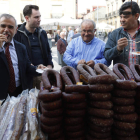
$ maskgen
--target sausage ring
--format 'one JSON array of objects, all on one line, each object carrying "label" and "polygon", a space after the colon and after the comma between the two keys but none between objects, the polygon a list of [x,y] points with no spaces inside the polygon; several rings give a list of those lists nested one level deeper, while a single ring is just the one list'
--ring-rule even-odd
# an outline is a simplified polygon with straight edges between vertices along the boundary
[{"label": "sausage ring", "polygon": [[72,117],[66,117],[64,120],[65,124],[68,125],[73,125],[71,126],[81,124],[83,121],[84,123],[84,119],[80,117],[74,117],[76,118]]},{"label": "sausage ring", "polygon": [[86,138],[88,138],[85,140],[112,140],[112,137],[111,137],[100,139],[93,137],[92,136],[88,134]]},{"label": "sausage ring", "polygon": [[59,131],[52,133],[48,134],[48,139],[56,139],[62,136],[63,134],[63,132],[61,128]]},{"label": "sausage ring", "polygon": [[135,135],[125,137],[121,136],[114,136],[116,137],[112,139],[117,140],[139,140],[139,138],[134,134]]},{"label": "sausage ring", "polygon": [[133,74],[135,78],[135,81],[140,82],[140,77],[139,73],[140,69],[140,65],[136,64],[131,64],[130,67],[130,69]]},{"label": "sausage ring", "polygon": [[70,137],[71,138],[78,138],[84,135],[84,130],[80,130],[76,132],[70,132],[66,131],[66,136]]},{"label": "sausage ring", "polygon": [[84,123],[79,123],[81,124],[71,126],[67,125],[64,126],[65,130],[69,132],[75,132],[83,129],[84,127]]},{"label": "sausage ring", "polygon": [[72,117],[84,117],[86,113],[86,112],[85,108],[84,110],[66,110],[65,113],[67,116]]}]

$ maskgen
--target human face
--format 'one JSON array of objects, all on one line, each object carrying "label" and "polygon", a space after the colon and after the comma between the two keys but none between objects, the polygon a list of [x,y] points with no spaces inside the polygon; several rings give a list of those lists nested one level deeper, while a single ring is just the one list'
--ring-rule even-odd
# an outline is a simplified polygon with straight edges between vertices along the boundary
[{"label": "human face", "polygon": [[61,34],[60,38],[61,37],[63,40],[65,36],[65,35],[66,34]]},{"label": "human face", "polygon": [[28,16],[25,17],[28,23],[30,28],[36,28],[40,26],[41,18],[41,16],[39,10],[32,9],[32,13],[30,17]]},{"label": "human face", "polygon": [[[138,12],[136,15],[128,14],[129,15],[125,14],[127,15],[121,14],[120,17],[120,22],[123,28],[126,29],[131,29],[136,28],[133,26],[136,26],[135,21],[137,24],[137,21],[139,16]],[[125,9],[123,12],[125,13],[126,12],[132,12],[131,8],[127,8],[129,9]]]},{"label": "human face", "polygon": [[11,42],[12,38],[13,38],[17,31],[17,28],[15,24],[15,20],[12,18],[8,18],[2,17],[0,20],[0,34],[4,34],[7,38],[8,42]]},{"label": "human face", "polygon": [[83,24],[82,22],[81,29],[81,36],[84,42],[88,43],[89,42],[94,38],[94,34],[95,30],[94,32],[94,27],[92,23],[90,22],[84,22]]}]

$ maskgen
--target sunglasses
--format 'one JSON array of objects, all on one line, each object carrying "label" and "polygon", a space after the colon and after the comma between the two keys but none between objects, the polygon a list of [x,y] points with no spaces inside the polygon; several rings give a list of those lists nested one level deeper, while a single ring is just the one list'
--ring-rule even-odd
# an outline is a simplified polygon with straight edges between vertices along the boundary
[{"label": "sunglasses", "polygon": [[8,27],[10,29],[14,29],[14,26],[10,25],[0,24],[1,29],[2,28],[4,28]]},{"label": "sunglasses", "polygon": [[124,11],[120,12],[120,15],[123,15],[121,14],[126,15],[131,15],[133,13],[128,11],[127,11]]}]

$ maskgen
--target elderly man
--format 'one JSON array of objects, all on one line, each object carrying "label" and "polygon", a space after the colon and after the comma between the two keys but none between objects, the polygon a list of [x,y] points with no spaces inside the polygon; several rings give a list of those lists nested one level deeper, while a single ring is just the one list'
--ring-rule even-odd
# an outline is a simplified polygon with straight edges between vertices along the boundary
[{"label": "elderly man", "polygon": [[136,39],[140,39],[140,24],[138,20],[140,11],[138,4],[136,2],[132,1],[132,5],[131,6],[131,2],[125,2],[121,7],[119,11],[121,27],[115,30],[108,36],[108,40],[105,47],[105,51],[104,53],[105,57],[108,61],[112,61],[113,59],[113,64],[120,63],[122,63],[128,66],[129,66],[132,64],[140,64],[140,56],[134,55],[130,52],[133,52],[140,51],[140,47],[136,47],[140,45],[140,43],[135,44],[135,40],[137,42],[138,40]]},{"label": "elderly man", "polygon": [[66,65],[63,60],[63,55],[66,50],[67,44],[66,40],[64,39],[65,35],[65,33],[63,32],[60,33],[60,38],[57,43],[57,49],[60,55],[61,63],[62,68],[63,66],[67,66]]},{"label": "elderly man", "polygon": [[72,39],[76,38],[82,35],[81,34],[80,28],[77,28],[76,30],[76,34],[73,35]]},{"label": "elderly man", "polygon": [[69,43],[71,41],[74,34],[74,30],[73,32],[72,27],[68,27],[69,32],[67,38],[67,43]]},{"label": "elderly man", "polygon": [[94,38],[94,34],[96,30],[96,26],[95,22],[89,19],[85,19],[87,20],[82,21],[81,26],[81,36],[77,37],[78,38],[72,39],[72,40],[68,45],[63,57],[63,61],[69,66],[76,68],[78,64],[86,64],[91,67],[93,68],[95,63],[102,63],[108,66],[110,65],[110,62],[106,61],[106,59],[104,57],[104,53],[105,43],[101,40],[95,37]]},{"label": "elderly man", "polygon": [[[9,93],[10,96],[18,96],[22,91],[23,90],[28,89],[28,84],[27,82],[29,79],[28,75],[37,75],[36,70],[37,67],[36,66],[32,66],[30,61],[29,61],[25,45],[22,44],[13,39],[14,36],[17,30],[17,24],[15,19],[12,15],[6,14],[2,14],[0,17],[0,99],[5,99]],[[39,65],[38,68],[44,68],[44,66],[43,65]]]}]

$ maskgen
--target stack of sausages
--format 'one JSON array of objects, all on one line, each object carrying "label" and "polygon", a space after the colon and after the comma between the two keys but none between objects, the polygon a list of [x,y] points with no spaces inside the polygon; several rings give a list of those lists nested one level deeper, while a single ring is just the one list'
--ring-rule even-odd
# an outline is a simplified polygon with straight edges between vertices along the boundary
[{"label": "stack of sausages", "polygon": [[65,136],[66,140],[85,140],[85,122],[86,106],[86,99],[85,92],[86,94],[89,90],[89,87],[86,85],[76,85],[80,82],[79,78],[79,75],[75,69],[71,67],[67,66],[64,66],[60,71],[60,73],[65,84],[65,92],[62,93],[63,104],[64,110],[64,122]]},{"label": "stack of sausages", "polygon": [[62,87],[62,83],[60,75],[57,71],[49,69],[50,70],[45,71],[42,75],[42,81],[40,85],[40,91],[38,97],[41,102],[40,101],[40,106],[42,114],[41,114],[40,118],[41,124],[41,128],[44,132],[48,134],[48,140],[64,140],[63,128],[62,125],[63,115],[62,102],[61,97],[62,99],[62,90],[61,92]]},{"label": "stack of sausages", "polygon": [[136,95],[135,100],[135,104],[136,112],[138,115],[138,117],[136,125],[136,133],[138,136],[140,140],[140,132],[139,134],[140,130],[140,65],[137,64],[133,65],[135,64],[131,64],[130,67],[130,69],[134,76],[135,80],[137,83]]},{"label": "stack of sausages", "polygon": [[90,140],[96,140],[100,139],[107,140],[111,140],[112,138],[111,132],[112,128],[113,120],[113,111],[112,109],[113,105],[111,101],[111,92],[113,89],[113,84],[115,81],[114,77],[106,73],[104,74],[98,73],[98,70],[101,70],[101,68],[99,64],[97,69],[96,66],[98,65],[96,64],[94,68],[95,72],[99,75],[94,76],[89,79],[90,87],[90,92],[88,95],[88,106],[87,111],[88,109],[88,132],[87,139]]},{"label": "stack of sausages", "polygon": [[136,90],[137,86],[136,82],[133,81],[134,79],[133,75],[128,67],[123,64],[122,64],[119,63],[114,65],[113,69],[114,73],[121,79],[117,79],[114,85],[113,95],[112,99],[114,106],[113,108],[114,112],[114,117],[113,138],[116,140],[138,140],[138,138],[135,134],[136,122],[138,116],[137,115],[135,112],[135,108],[134,104],[135,100],[134,98],[136,94],[135,88]]}]

